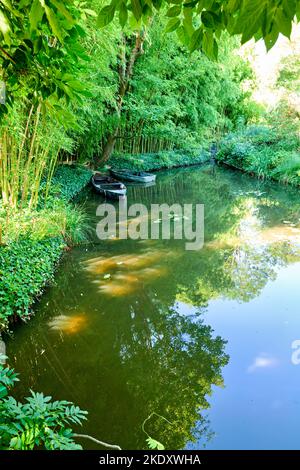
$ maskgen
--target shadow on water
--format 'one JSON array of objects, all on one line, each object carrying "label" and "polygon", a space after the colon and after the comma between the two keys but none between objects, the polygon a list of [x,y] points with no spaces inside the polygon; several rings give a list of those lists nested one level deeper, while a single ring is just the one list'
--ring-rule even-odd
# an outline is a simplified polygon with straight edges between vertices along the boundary
[{"label": "shadow on water", "polygon": [[[300,202],[296,191],[257,181],[241,174],[217,168],[212,172],[210,166],[159,173],[156,186],[128,188],[128,204],[142,202],[148,206],[152,203],[201,203],[205,205],[205,245],[200,251],[186,251],[184,240],[119,240],[95,241],[90,246],[78,248],[66,255],[58,272],[55,285],[49,288],[35,311],[35,317],[27,324],[17,329],[12,339],[7,340],[7,353],[22,379],[16,390],[17,397],[23,397],[29,388],[73,401],[90,412],[83,431],[127,449],[146,448],[146,437],[141,428],[143,422],[153,411],[165,417],[173,424],[155,417],[146,424],[148,433],[170,449],[184,448],[190,441],[197,441],[196,447],[201,449],[213,434],[207,415],[214,386],[223,386],[222,370],[229,360],[226,342],[209,324],[209,303],[215,299],[229,299],[244,303],[259,297],[268,282],[274,280],[282,267],[299,261],[300,233]],[[95,214],[100,198],[89,192],[86,204],[94,228],[97,221]]]}]

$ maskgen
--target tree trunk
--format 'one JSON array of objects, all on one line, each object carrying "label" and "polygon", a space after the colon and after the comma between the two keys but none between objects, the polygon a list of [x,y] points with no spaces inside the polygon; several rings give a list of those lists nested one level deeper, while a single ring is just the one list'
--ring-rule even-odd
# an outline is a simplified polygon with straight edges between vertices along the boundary
[{"label": "tree trunk", "polygon": [[122,113],[123,103],[125,97],[130,85],[130,81],[133,75],[135,62],[139,56],[143,54],[143,45],[145,38],[144,30],[139,32],[135,33],[135,40],[134,45],[128,57],[126,54],[126,36],[123,37],[123,43],[120,54],[121,62],[119,69],[119,86],[116,105],[116,111],[118,123],[113,131],[109,133],[104,141],[104,143],[101,157],[96,159],[95,164],[96,166],[107,162],[113,152],[116,141],[118,135],[120,118]]},{"label": "tree trunk", "polygon": [[103,147],[101,159],[100,158],[99,163],[103,164],[107,162],[111,155],[114,149],[117,137],[117,133],[115,131],[113,134],[109,134],[106,139],[105,143]]}]

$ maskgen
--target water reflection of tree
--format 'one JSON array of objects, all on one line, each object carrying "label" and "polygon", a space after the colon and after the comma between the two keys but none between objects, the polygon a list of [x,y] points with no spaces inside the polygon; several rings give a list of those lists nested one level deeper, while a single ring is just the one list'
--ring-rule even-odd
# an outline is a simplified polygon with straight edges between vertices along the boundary
[{"label": "water reflection of tree", "polygon": [[[121,362],[126,371],[127,389],[131,398],[133,408],[137,413],[133,443],[138,442],[138,447],[143,447],[145,436],[141,435],[138,423],[143,421],[147,415],[154,411],[168,418],[173,424],[169,425],[163,421],[153,419],[148,425],[148,429],[151,435],[155,436],[169,448],[183,448],[187,441],[202,437],[202,445],[208,437],[207,422],[202,414],[203,410],[209,407],[207,396],[211,394],[211,385],[219,385],[223,383],[221,372],[223,367],[228,361],[228,357],[224,351],[224,341],[219,337],[214,337],[212,329],[203,323],[200,315],[191,317],[181,316],[175,308],[167,310],[158,305],[155,306],[149,298],[147,311],[152,314],[145,314],[145,301],[132,310],[131,321],[127,319],[118,325],[118,332],[116,336],[115,348],[120,351]],[[195,432],[197,422],[197,432]]]},{"label": "water reflection of tree", "polygon": [[[205,203],[205,248],[197,252],[187,252],[184,248],[184,241],[158,242],[151,249],[160,251],[164,255],[154,263],[168,267],[166,273],[153,279],[145,280],[142,269],[132,268],[139,279],[135,292],[123,297],[104,296],[94,282],[100,274],[85,271],[79,261],[97,256],[106,248],[108,257],[126,253],[136,257],[145,253],[145,245],[129,241],[92,247],[89,252],[72,252],[58,275],[56,286],[43,301],[39,313],[26,328],[21,328],[14,341],[8,344],[8,355],[15,358],[15,364],[22,377],[18,393],[23,396],[29,387],[52,394],[57,398],[71,399],[90,412],[86,431],[108,441],[116,442],[124,448],[145,448],[145,437],[141,430],[142,421],[154,410],[173,422],[172,426],[158,419],[151,420],[147,425],[149,433],[170,448],[181,448],[196,435],[203,444],[208,435],[208,427],[202,411],[208,407],[207,396],[211,393],[212,385],[222,385],[222,368],[229,361],[224,351],[225,342],[220,338],[215,338],[210,327],[201,322],[201,312],[211,299],[221,296],[246,301],[257,296],[269,279],[275,279],[277,265],[285,265],[300,258],[292,243],[278,243],[259,247],[242,242],[240,236],[240,223],[249,213],[249,197],[258,211],[258,218],[266,227],[275,227],[288,213],[290,219],[299,212],[300,204],[292,197],[292,208],[288,206],[284,193],[257,182],[233,173],[186,171],[160,177],[156,187],[146,188],[144,193],[136,192],[136,202],[165,202],[171,204],[179,201]],[[88,317],[87,327],[74,335],[50,330],[49,325],[57,315],[83,314]],[[198,313],[191,316],[181,314],[175,303],[179,300],[198,307]],[[170,256],[165,259],[165,253],[169,250]],[[257,195],[266,190],[262,197]]]},{"label": "water reflection of tree", "polygon": [[[278,240],[278,235],[282,234],[283,221],[288,220],[292,225],[299,224],[300,203],[297,192],[292,189],[288,191],[269,182],[264,183],[234,172],[225,172],[219,169],[212,175],[208,169],[200,174],[196,172],[193,176],[187,171],[187,177],[178,182],[180,190],[185,186],[185,192],[191,193],[190,200],[197,199],[205,204],[205,244],[203,249],[198,252],[187,253],[179,243],[175,266],[171,269],[171,275],[165,282],[170,285],[175,284],[177,289],[176,298],[193,305],[204,306],[213,298],[223,296],[247,302],[258,295],[269,280],[275,280],[278,267],[300,260],[300,252],[292,241]],[[241,238],[240,229],[241,222],[251,214],[249,207],[255,212],[263,230],[273,229],[273,238],[260,244],[254,239],[252,245]],[[168,180],[168,175],[165,176],[165,185],[173,185],[176,189],[177,177],[171,173]],[[170,292],[167,288],[163,292]],[[180,266],[179,271],[176,266]]]},{"label": "water reflection of tree", "polygon": [[[229,359],[224,350],[225,342],[219,337],[215,337],[211,328],[202,322],[200,313],[190,316],[181,316],[175,308],[166,308],[152,298],[154,293],[147,290],[134,302],[124,304],[123,311],[112,316],[104,315],[95,320],[92,328],[73,339],[63,335],[54,335],[35,319],[38,328],[24,330],[17,342],[17,368],[22,375],[19,393],[24,393],[27,387],[38,388],[59,398],[72,399],[90,411],[86,432],[119,444],[124,448],[146,448],[145,436],[141,429],[141,425],[146,417],[154,411],[168,418],[173,424],[154,418],[146,425],[149,433],[161,441],[170,449],[183,448],[188,441],[197,438],[204,445],[210,432],[208,423],[202,412],[209,407],[207,396],[211,394],[212,385],[222,385],[222,369]],[[25,375],[27,368],[35,372],[31,377]],[[50,299],[50,309],[54,305]],[[9,349],[16,344],[9,344]]]}]

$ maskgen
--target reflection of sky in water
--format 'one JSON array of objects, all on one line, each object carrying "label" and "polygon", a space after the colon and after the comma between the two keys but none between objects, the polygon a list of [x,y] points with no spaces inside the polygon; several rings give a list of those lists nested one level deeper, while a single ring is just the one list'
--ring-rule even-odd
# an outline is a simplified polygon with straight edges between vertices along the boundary
[{"label": "reflection of sky in water", "polygon": [[300,262],[282,269],[275,281],[268,284],[259,297],[248,303],[240,303],[228,300],[214,300],[210,302],[204,320],[210,324],[217,333],[228,340],[226,350],[230,357],[230,362],[223,370],[225,389],[214,388],[214,395],[208,398],[212,408],[207,412],[215,437],[207,445],[207,449],[278,449],[285,448],[298,449],[300,445],[298,432],[300,411],[300,366],[293,365],[291,361],[292,350],[291,345],[294,339],[300,339],[300,317],[299,313],[300,297],[299,283],[300,275]]},{"label": "reflection of sky in water", "polygon": [[256,206],[258,201],[254,199],[248,199],[245,204],[247,208],[247,214],[241,219],[239,227],[239,236],[235,243],[244,242],[251,246],[257,247],[270,245],[277,242],[291,242],[294,247],[300,245],[300,225],[298,220],[296,224],[288,220],[283,220],[275,226],[269,227],[263,227],[263,221],[260,216],[259,210]]}]

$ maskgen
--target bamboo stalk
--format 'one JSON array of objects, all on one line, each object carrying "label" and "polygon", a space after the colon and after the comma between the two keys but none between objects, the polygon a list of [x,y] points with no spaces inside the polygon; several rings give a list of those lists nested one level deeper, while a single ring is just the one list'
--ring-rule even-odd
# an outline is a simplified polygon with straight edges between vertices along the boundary
[{"label": "bamboo stalk", "polygon": [[21,199],[23,204],[27,199],[29,190],[29,186],[30,182],[29,173],[31,169],[30,167],[33,159],[34,157],[34,149],[37,135],[37,131],[39,123],[41,107],[41,106],[40,102],[37,108],[35,121],[33,131],[31,138],[28,158],[25,166],[23,182],[22,195]]}]

